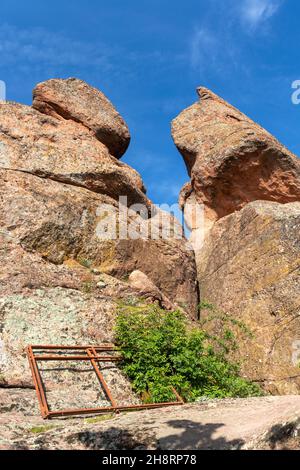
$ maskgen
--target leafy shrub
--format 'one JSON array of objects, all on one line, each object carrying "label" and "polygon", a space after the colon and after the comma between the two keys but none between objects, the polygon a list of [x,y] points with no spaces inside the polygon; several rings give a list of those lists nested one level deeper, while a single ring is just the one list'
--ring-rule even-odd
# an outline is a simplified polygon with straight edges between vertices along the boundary
[{"label": "leafy shrub", "polygon": [[219,338],[213,337],[198,327],[191,328],[180,311],[166,312],[155,305],[119,305],[116,326],[116,342],[123,356],[121,366],[128,377],[132,382],[133,388],[142,398],[144,402],[150,402],[173,401],[175,397],[170,387],[174,386],[186,401],[191,401],[204,396],[214,398],[258,396],[263,394],[258,386],[240,377],[238,365],[228,360],[227,355],[236,345],[234,334],[227,328]]}]

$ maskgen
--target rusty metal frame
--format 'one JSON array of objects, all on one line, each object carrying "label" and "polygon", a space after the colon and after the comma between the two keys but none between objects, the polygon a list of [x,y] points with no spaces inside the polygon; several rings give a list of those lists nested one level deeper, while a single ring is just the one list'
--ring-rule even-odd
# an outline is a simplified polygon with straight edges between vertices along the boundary
[{"label": "rusty metal frame", "polygon": [[[59,417],[86,414],[96,414],[106,412],[112,412],[117,413],[128,410],[138,410],[180,405],[185,403],[173,386],[172,389],[177,401],[170,402],[154,403],[134,405],[127,405],[121,406],[117,404],[102,374],[98,362],[116,362],[122,359],[121,355],[111,353],[117,353],[115,346],[111,344],[96,346],[65,346],[43,345],[31,345],[27,347],[27,355],[39,404],[41,413],[43,419],[49,419],[53,417]],[[111,405],[107,407],[72,409],[67,409],[51,411],[48,404],[45,389],[38,366],[38,361],[70,361],[90,361],[91,364]],[[86,354],[66,355],[60,354],[56,351],[80,351]],[[41,353],[36,356],[35,351],[52,351],[52,354]],[[105,352],[106,355],[100,354]]]}]

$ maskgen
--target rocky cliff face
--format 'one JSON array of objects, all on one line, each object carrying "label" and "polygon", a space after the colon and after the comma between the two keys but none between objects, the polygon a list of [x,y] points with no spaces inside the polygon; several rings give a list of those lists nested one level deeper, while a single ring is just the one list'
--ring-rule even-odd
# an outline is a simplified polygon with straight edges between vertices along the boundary
[{"label": "rocky cliff face", "polygon": [[[191,179],[183,188],[180,197],[182,208],[187,207],[186,216],[194,237],[204,230],[204,244],[196,251],[196,258],[201,298],[214,304],[219,310],[232,314],[234,318],[242,321],[253,332],[253,337],[246,340],[239,334],[239,352],[237,356],[242,362],[243,372],[248,377],[262,383],[271,393],[300,393],[300,370],[296,363],[300,361],[299,347],[300,331],[300,237],[300,160],[283,146],[270,134],[239,111],[207,89],[198,89],[200,101],[183,111],[172,123],[172,132],[175,143],[185,160]],[[205,220],[201,227],[195,217],[194,207],[203,204]],[[217,331],[220,326],[220,321],[214,321],[207,327],[212,331]],[[200,317],[209,318],[209,311],[203,310]]]},{"label": "rocky cliff face", "polygon": [[[129,132],[125,123],[109,101],[102,93],[77,79],[52,80],[38,85],[34,91],[34,107],[4,103],[0,105],[0,290],[0,385],[27,386],[32,383],[25,353],[27,344],[94,344],[113,340],[113,325],[117,301],[143,295],[142,289],[130,285],[128,278],[133,271],[140,270],[148,278],[154,292],[151,300],[163,301],[169,306],[179,306],[189,312],[190,316],[196,315],[198,299],[194,254],[188,247],[185,239],[173,236],[163,237],[161,225],[163,219],[168,219],[173,228],[173,234],[180,229],[171,216],[158,210],[150,214],[151,201],[147,198],[142,180],[136,171],[118,160],[129,144]],[[140,215],[137,205],[125,212],[125,222],[141,232],[154,227],[157,233],[155,240],[144,237],[125,239],[106,237],[105,224],[133,204],[143,204],[146,208]],[[119,196],[127,196],[126,208],[119,205]]]},{"label": "rocky cliff face", "polygon": [[[113,340],[113,327],[117,303],[141,299],[147,302],[157,302],[165,309],[183,308],[193,319],[197,314],[199,281],[201,297],[245,324],[252,332],[252,338],[239,337],[239,353],[245,375],[261,383],[272,393],[298,393],[300,389],[300,370],[297,366],[297,348],[299,344],[300,184],[299,160],[265,130],[208,90],[200,88],[200,101],[181,113],[173,122],[173,137],[186,162],[191,179],[179,196],[194,237],[204,228],[195,217],[194,208],[203,203],[205,210],[205,238],[203,246],[194,254],[182,235],[182,227],[168,214],[152,207],[139,173],[119,160],[129,144],[130,136],[126,123],[102,93],[78,79],[55,80],[36,85],[33,106],[4,103],[0,107],[0,386],[29,387],[32,382],[25,354],[27,344],[94,344]],[[221,326],[218,320],[207,327],[213,332]],[[128,394],[128,383],[120,381],[121,389]],[[123,221],[131,235],[124,234]],[[204,310],[201,318],[208,318],[208,312]],[[115,234],[110,230],[115,220]]]},{"label": "rocky cliff face", "polygon": [[[239,358],[242,362],[242,369],[245,375],[263,384],[266,389],[273,393],[300,393],[300,368],[296,366],[300,359],[300,348],[297,355],[300,330],[300,202],[284,204],[264,201],[257,201],[248,204],[242,210],[221,219],[215,224],[205,242],[202,250],[198,255],[198,270],[202,299],[208,299],[225,312],[230,312],[237,320],[242,321],[252,334],[251,338],[239,334]],[[218,319],[209,323],[209,327],[213,330],[218,328]],[[204,310],[201,318],[209,317],[209,312]]]},{"label": "rocky cliff face", "polygon": [[128,127],[123,119],[116,110],[112,104],[100,90],[93,88],[83,81],[75,78],[71,78],[66,80],[58,79],[54,79],[38,84],[33,91],[33,107],[42,113],[56,118],[62,120],[70,120],[81,124],[88,129],[100,142],[106,146],[110,154],[119,159],[125,152],[130,142],[130,136]]}]

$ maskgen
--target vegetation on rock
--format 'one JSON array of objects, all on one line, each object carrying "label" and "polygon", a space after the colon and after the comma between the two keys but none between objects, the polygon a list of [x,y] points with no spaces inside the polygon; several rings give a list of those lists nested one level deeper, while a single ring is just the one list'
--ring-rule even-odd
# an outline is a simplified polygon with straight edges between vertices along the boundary
[{"label": "vegetation on rock", "polygon": [[167,312],[155,305],[138,304],[134,306],[121,304],[118,309],[118,315],[116,323],[116,342],[123,356],[121,366],[124,372],[132,382],[134,391],[140,395],[144,402],[157,402],[174,400],[173,387],[177,390],[186,401],[194,401],[201,397],[219,398],[234,397],[261,396],[262,392],[258,386],[239,376],[239,365],[229,360],[228,355],[232,349],[236,347],[235,337],[231,330],[225,328],[218,338],[211,336],[197,325],[196,327],[191,325],[180,311]]}]

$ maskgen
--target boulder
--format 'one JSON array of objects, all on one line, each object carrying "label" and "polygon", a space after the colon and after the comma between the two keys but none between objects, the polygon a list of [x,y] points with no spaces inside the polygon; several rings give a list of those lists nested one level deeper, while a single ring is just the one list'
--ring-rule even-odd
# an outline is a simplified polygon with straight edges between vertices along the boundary
[{"label": "boulder", "polygon": [[92,87],[85,82],[76,78],[71,78],[67,79],[53,79],[38,84],[33,91],[33,107],[42,113],[63,120],[70,120],[74,122],[78,122],[91,131],[94,136],[108,148],[109,152],[117,158],[119,158],[125,153],[130,141],[130,136],[128,128],[125,122],[105,95],[100,91]]},{"label": "boulder", "polygon": [[155,285],[149,278],[146,274],[138,270],[134,270],[129,277],[129,282],[132,288],[136,289],[140,294],[144,298],[148,299],[153,302],[158,301],[160,306],[169,310],[174,310],[174,305],[170,301]]},{"label": "boulder", "polygon": [[145,194],[145,189],[140,175],[134,170],[111,155],[105,145],[97,140],[86,128],[74,121],[62,121],[54,117],[44,115],[29,106],[5,103],[0,106],[0,168],[32,174],[77,186],[82,186],[94,192],[105,194],[118,200],[120,195],[127,197],[128,205],[139,203],[149,206],[150,202]]},{"label": "boulder", "polygon": [[215,221],[234,212],[243,208],[247,203],[257,200],[263,200],[286,203],[300,200],[300,164],[298,159],[281,144],[268,132],[235,108],[209,90],[201,87],[197,90],[200,100],[182,112],[172,123],[172,136],[177,147],[183,156],[191,179],[191,188],[187,193],[185,188],[181,195],[183,206],[186,197],[193,193],[197,202],[204,205],[206,222],[206,227],[210,228]]},{"label": "boulder", "polygon": [[[118,302],[122,299],[138,298],[141,294],[126,282],[121,282],[137,267],[148,273],[149,278],[167,295],[173,299],[175,305],[185,306],[190,315],[196,315],[197,299],[196,276],[193,253],[186,248],[183,240],[120,239],[107,240],[98,237],[97,226],[100,219],[99,208],[113,207],[118,214],[118,204],[108,197],[85,189],[22,172],[0,170],[0,222],[1,226],[0,271],[0,386],[28,387],[32,382],[25,352],[27,344],[98,344],[106,341],[113,342],[113,330]],[[132,210],[126,220],[139,226],[149,223]],[[113,279],[113,283],[106,280]]]},{"label": "boulder", "polygon": [[[237,327],[239,349],[234,358],[241,360],[242,370],[245,376],[264,385],[265,389],[274,394],[299,393],[300,389],[300,252],[300,202],[284,204],[264,201],[256,201],[246,205],[242,210],[229,215],[216,222],[207,237],[202,248],[197,255],[198,276],[200,285],[201,299],[212,304],[220,311],[231,315],[233,319],[243,322],[253,336],[249,338]],[[213,319],[205,325],[211,331],[216,332],[220,326],[219,320]],[[209,319],[211,311],[204,309],[200,312],[202,320]]]}]

